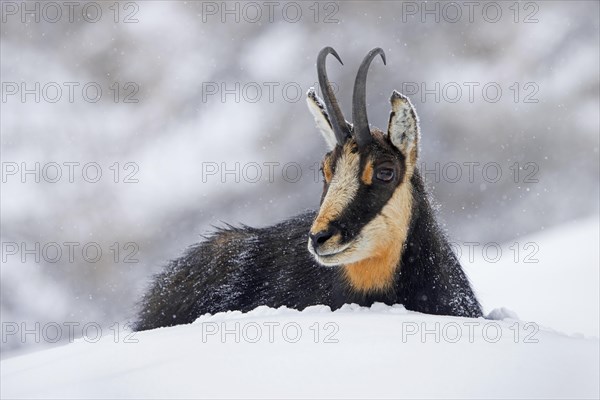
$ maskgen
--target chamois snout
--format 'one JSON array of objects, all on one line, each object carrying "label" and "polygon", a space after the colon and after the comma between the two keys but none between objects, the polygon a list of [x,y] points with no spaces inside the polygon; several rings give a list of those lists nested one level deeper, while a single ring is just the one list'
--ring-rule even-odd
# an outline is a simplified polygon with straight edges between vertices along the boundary
[{"label": "chamois snout", "polygon": [[329,227],[316,233],[309,233],[309,237],[310,245],[316,254],[320,254],[319,248],[323,245],[336,234],[339,233],[337,229],[330,225]]}]

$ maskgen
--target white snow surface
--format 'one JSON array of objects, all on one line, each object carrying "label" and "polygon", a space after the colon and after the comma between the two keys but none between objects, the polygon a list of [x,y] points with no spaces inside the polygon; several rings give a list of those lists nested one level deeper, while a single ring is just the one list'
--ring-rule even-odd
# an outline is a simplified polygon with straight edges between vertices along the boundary
[{"label": "white snow surface", "polygon": [[[512,310],[522,319],[535,322],[565,333],[599,337],[600,333],[600,267],[599,246],[600,240],[598,215],[589,219],[574,222],[528,236],[515,239],[501,246],[501,256],[497,258],[494,248],[490,246],[485,261],[483,248],[484,244],[473,246],[473,263],[469,259],[468,249],[463,249],[460,261],[470,279],[478,297],[486,312],[502,307]],[[515,259],[517,247],[519,251]]]},{"label": "white snow surface", "polygon": [[285,308],[260,307],[248,313],[230,312],[204,316],[192,324],[137,333],[105,331],[102,339],[83,338],[64,346],[3,360],[1,364],[1,398],[304,398],[308,397],[347,398],[599,398],[598,283],[598,222],[593,219],[518,240],[522,244],[533,241],[539,245],[538,264],[515,263],[510,252],[494,264],[477,259],[472,263],[462,261],[485,307],[488,319],[472,319],[429,315],[408,311],[403,306],[376,304],[369,308],[348,305],[334,312],[324,306],[313,306],[301,312]]},{"label": "white snow surface", "polygon": [[[2,398],[103,398],[126,397],[144,398],[317,397],[402,397],[407,398],[454,397],[485,398],[514,397],[537,398],[598,397],[598,340],[570,337],[553,331],[528,329],[522,324],[516,340],[513,320],[495,321],[432,316],[407,311],[402,307],[377,304],[368,309],[349,305],[333,313],[325,306],[312,307],[302,312],[261,307],[247,314],[232,312],[201,318],[191,325],[166,328],[135,334],[132,339],[138,343],[125,343],[122,336],[118,342],[110,335],[93,344],[80,340],[68,345],[2,361]],[[465,323],[477,323],[471,336]],[[435,331],[438,323],[440,335],[433,333],[422,336],[424,330]],[[262,334],[257,343],[252,343],[260,330]],[[236,322],[240,328],[236,343]],[[315,330],[321,333],[315,343]],[[269,326],[274,327],[269,338]]]}]

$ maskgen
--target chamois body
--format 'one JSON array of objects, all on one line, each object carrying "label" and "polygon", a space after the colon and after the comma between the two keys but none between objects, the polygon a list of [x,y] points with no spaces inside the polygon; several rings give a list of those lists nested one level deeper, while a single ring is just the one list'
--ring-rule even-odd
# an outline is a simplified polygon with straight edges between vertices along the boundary
[{"label": "chamois body", "polygon": [[204,314],[232,310],[249,311],[261,305],[277,308],[283,306],[300,310],[313,305],[323,304],[335,309],[352,302],[367,307],[376,302],[391,304],[402,304],[409,310],[432,314],[477,317],[482,315],[479,304],[460,265],[445,236],[437,225],[418,170],[411,179],[414,192],[413,210],[407,242],[396,244],[404,247],[401,260],[395,271],[394,283],[388,290],[367,294],[353,290],[341,268],[320,266],[306,248],[306,238],[317,212],[311,211],[266,228],[230,227],[216,232],[205,241],[190,248],[184,256],[171,262],[164,272],[156,276],[153,286],[142,301],[142,310],[135,325],[136,331],[189,323]]},{"label": "chamois body", "polygon": [[445,236],[438,226],[421,176],[416,166],[420,132],[416,113],[408,98],[394,90],[390,99],[392,108],[386,133],[369,125],[366,110],[366,75],[372,60],[379,55],[385,64],[385,54],[379,47],[368,53],[359,68],[354,87],[352,112],[353,124],[346,121],[336,100],[325,72],[325,58],[331,53],[341,62],[335,50],[327,46],[318,55],[317,68],[324,101],[311,89],[307,96],[308,106],[329,148],[322,162],[323,192],[319,210],[306,213],[267,228],[231,227],[219,230],[188,250],[184,256],[171,262],[165,270],[157,276],[141,302],[141,310],[135,325],[137,331],[192,322],[201,315],[232,310],[247,311],[262,305],[273,307],[285,306],[301,310],[309,306],[323,304],[336,309],[349,302],[368,307],[375,302],[404,305],[407,309],[424,313],[470,317],[481,317],[481,308],[460,265]]}]

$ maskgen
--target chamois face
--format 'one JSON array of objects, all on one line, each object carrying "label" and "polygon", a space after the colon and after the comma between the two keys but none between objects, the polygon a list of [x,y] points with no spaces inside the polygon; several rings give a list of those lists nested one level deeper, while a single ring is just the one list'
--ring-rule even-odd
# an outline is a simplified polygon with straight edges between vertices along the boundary
[{"label": "chamois face", "polygon": [[[353,266],[372,260],[379,265],[395,265],[399,260],[402,246],[406,238],[411,216],[412,196],[410,179],[413,173],[417,155],[418,124],[416,115],[409,99],[395,91],[391,96],[392,109],[387,134],[375,128],[370,131],[371,141],[360,146],[354,136],[350,136],[342,144],[337,141],[329,122],[329,118],[320,100],[313,92],[309,91],[308,98],[309,107],[330,149],[322,161],[323,189],[320,208],[309,233],[308,248],[319,263],[325,266]],[[370,282],[370,286],[377,286],[377,282]]]}]

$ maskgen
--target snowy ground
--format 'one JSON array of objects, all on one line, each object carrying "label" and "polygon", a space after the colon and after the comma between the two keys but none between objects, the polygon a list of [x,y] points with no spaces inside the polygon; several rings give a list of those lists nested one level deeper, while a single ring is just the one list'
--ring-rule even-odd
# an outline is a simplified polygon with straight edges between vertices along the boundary
[{"label": "snowy ground", "polygon": [[109,332],[98,341],[82,339],[68,345],[1,361],[1,398],[81,398],[130,397],[142,398],[239,397],[337,397],[582,398],[599,398],[598,283],[598,222],[593,219],[517,241],[522,245],[533,241],[539,246],[538,263],[515,263],[511,253],[494,264],[481,259],[469,263],[463,254],[463,262],[486,308],[496,320],[441,317],[409,312],[402,307],[377,304],[370,308],[347,306],[333,313],[322,305],[302,311],[262,307],[246,314],[233,312],[202,317],[193,324],[134,334]]},{"label": "snowy ground", "polygon": [[[347,308],[333,313],[320,306],[301,313],[288,310],[259,309],[245,315],[233,313],[200,319],[194,324],[136,334],[132,339],[138,343],[125,343],[122,336],[117,344],[111,335],[94,344],[80,340],[74,344],[2,361],[2,397],[100,398],[115,397],[155,398],[232,397],[468,397],[572,398],[598,397],[598,341],[572,337],[546,330],[538,331],[521,323],[516,336],[515,321],[493,321],[435,317],[408,312],[400,306],[390,307],[378,305],[368,309]],[[467,323],[476,323],[470,336]],[[425,329],[432,332],[423,337]]]},{"label": "snowy ground", "polygon": [[501,255],[497,262],[491,262],[497,257],[493,246],[488,246],[487,262],[484,258],[483,244],[477,246],[473,245],[474,262],[469,262],[468,249],[462,249],[461,262],[474,286],[479,298],[487,312],[499,307],[505,307],[516,312],[520,319],[535,322],[569,334],[579,333],[597,338],[600,334],[600,291],[599,222],[597,216],[590,219],[561,226],[531,236],[515,239],[502,246]]}]

